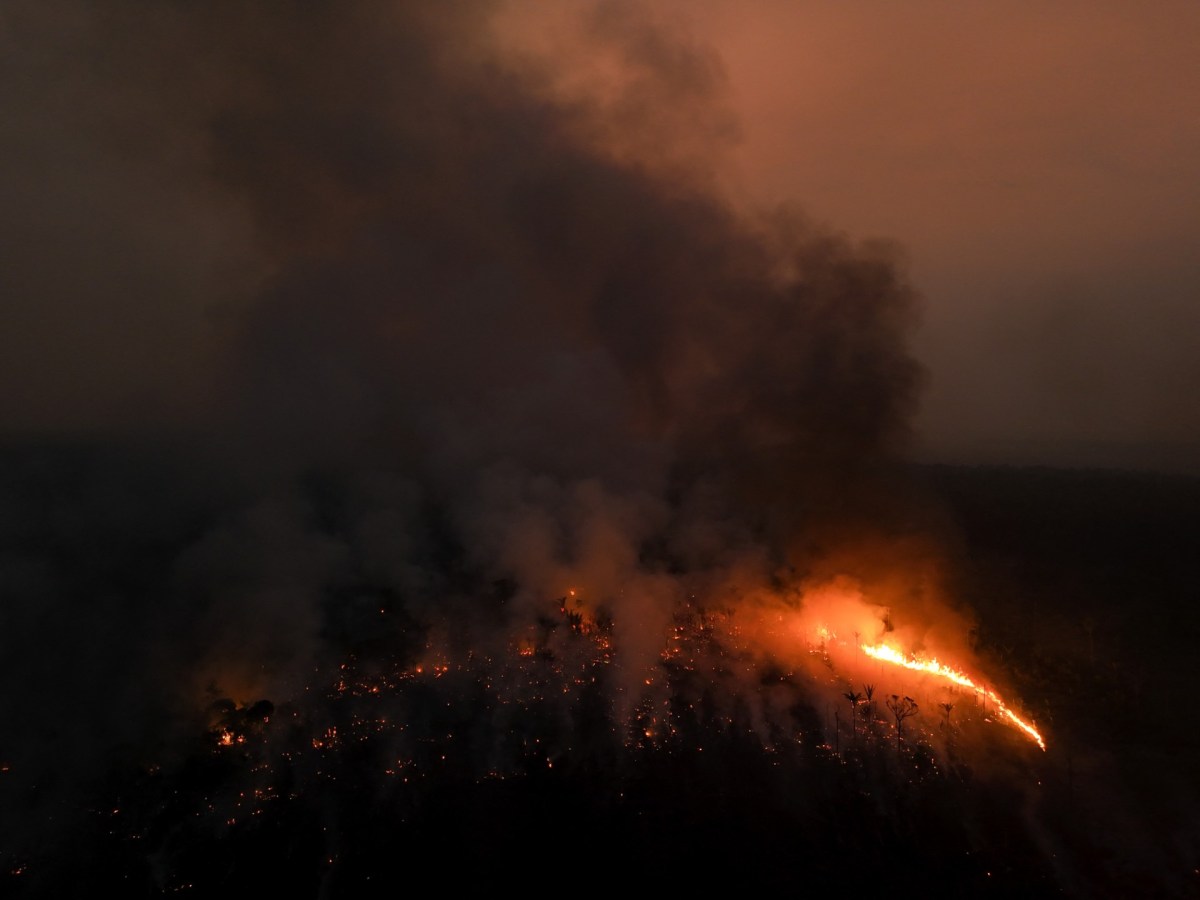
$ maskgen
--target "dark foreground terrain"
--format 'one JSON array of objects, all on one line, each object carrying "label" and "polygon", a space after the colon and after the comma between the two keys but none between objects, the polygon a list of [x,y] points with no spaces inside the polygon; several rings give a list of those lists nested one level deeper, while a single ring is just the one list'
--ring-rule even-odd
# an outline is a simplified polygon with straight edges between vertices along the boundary
[{"label": "dark foreground terrain", "polygon": [[[1050,740],[1047,754],[1005,732],[985,750],[930,743],[916,727],[902,745],[879,717],[832,736],[827,716],[786,673],[762,673],[761,688],[783,712],[764,726],[745,698],[725,698],[688,664],[669,665],[671,728],[659,734],[651,710],[634,711],[635,733],[613,725],[603,635],[575,634],[556,655],[533,649],[509,664],[472,656],[427,669],[419,624],[386,593],[363,585],[328,600],[323,635],[336,652],[316,658],[295,703],[271,697],[252,704],[214,695],[207,709],[180,716],[146,675],[188,662],[156,658],[164,628],[202,633],[208,622],[165,607],[185,603],[178,557],[210,528],[224,500],[131,461],[58,451],[8,455],[3,482],[4,728],[0,735],[0,892],[7,896],[282,896],[397,896],[414,890],[511,889],[532,893],[721,889],[913,896],[1193,896],[1200,888],[1200,745],[1191,696],[1200,620],[1200,481],[1101,472],[925,467],[915,473],[953,523],[955,588],[977,615],[976,650],[1005,671]],[[544,624],[565,634],[579,624],[568,618]],[[684,638],[703,645],[705,629],[696,626]]]}]

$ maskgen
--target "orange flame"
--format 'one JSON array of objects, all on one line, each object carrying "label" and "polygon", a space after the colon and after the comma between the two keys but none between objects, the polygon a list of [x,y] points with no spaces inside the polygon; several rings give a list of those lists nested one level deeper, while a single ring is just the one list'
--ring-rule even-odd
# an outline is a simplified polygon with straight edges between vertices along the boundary
[{"label": "orange flame", "polygon": [[979,696],[989,699],[1006,718],[1035,742],[1045,752],[1046,745],[1039,731],[1029,722],[1021,718],[1006,705],[997,693],[987,687],[978,684],[965,674],[942,663],[936,659],[920,659],[912,655],[907,656],[885,644],[862,645],[861,650],[870,657],[916,671],[930,674],[971,690]]}]

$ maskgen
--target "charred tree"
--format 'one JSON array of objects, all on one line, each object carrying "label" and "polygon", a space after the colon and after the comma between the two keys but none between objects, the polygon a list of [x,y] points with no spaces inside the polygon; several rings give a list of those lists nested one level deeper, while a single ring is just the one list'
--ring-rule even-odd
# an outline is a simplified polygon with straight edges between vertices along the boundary
[{"label": "charred tree", "polygon": [[897,731],[897,750],[901,749],[903,721],[915,715],[919,712],[918,704],[911,698],[907,696],[892,695],[887,701],[887,706],[895,718]]}]

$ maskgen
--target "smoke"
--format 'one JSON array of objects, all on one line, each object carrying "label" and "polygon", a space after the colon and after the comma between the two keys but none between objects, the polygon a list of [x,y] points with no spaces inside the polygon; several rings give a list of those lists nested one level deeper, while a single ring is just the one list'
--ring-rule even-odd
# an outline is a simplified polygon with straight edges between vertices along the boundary
[{"label": "smoke", "polygon": [[205,427],[229,440],[239,462],[281,485],[314,468],[398,471],[413,481],[475,577],[518,583],[521,604],[534,609],[575,586],[640,638],[664,625],[681,591],[676,574],[726,570],[732,555],[760,558],[767,578],[781,565],[804,569],[846,535],[895,517],[886,467],[904,436],[921,374],[903,344],[916,305],[894,248],[854,245],[784,210],[762,215],[737,208],[714,189],[715,174],[697,151],[730,139],[718,59],[620,5],[601,4],[588,16],[579,38],[603,80],[575,82],[547,64],[505,53],[490,31],[487,5],[463,5],[436,15],[415,5],[350,4],[337,10],[170,6],[148,23],[140,11],[119,8],[97,23],[116,79],[154,85],[164,95],[153,102],[203,139],[207,166],[196,175],[244,209],[252,222],[261,275],[250,299],[229,322]]},{"label": "smoke", "polygon": [[[566,605],[592,626],[611,622],[618,720],[655,690],[663,646],[682,609],[766,608],[840,575],[914,607],[942,601],[919,587],[885,587],[880,571],[912,571],[913,511],[894,471],[922,378],[904,343],[918,305],[895,246],[856,243],[789,210],[744,210],[719,191],[722,151],[737,133],[716,54],[628,6],[601,3],[581,19],[575,69],[514,52],[491,28],[492,4],[106,3],[12,4],[1,31],[24,78],[19,115],[35,147],[62,139],[77,183],[100,194],[101,220],[83,217],[78,195],[25,197],[19,209],[53,206],[82,219],[75,231],[56,224],[45,255],[89,260],[85,284],[51,264],[26,263],[21,310],[67,295],[74,336],[116,314],[141,326],[103,330],[103,347],[51,334],[25,382],[10,379],[2,401],[23,434],[102,435],[108,447],[157,447],[162,485],[137,464],[121,470],[115,495],[52,487],[81,529],[7,521],[5,581],[26,618],[4,628],[5,645],[82,646],[99,660],[62,687],[82,708],[111,691],[157,709],[201,710],[209,699],[299,701],[307,675],[351,647],[404,656],[459,645],[499,657]],[[125,715],[99,735],[55,715],[80,757],[103,754],[160,727],[121,700]],[[66,562],[44,549],[52,542],[81,553],[106,534],[111,547],[93,582],[104,601],[58,583]],[[8,705],[8,719],[47,720],[37,703]],[[102,232],[120,252],[96,250]],[[75,596],[87,614],[59,608]],[[34,396],[53,381],[50,403]]]}]

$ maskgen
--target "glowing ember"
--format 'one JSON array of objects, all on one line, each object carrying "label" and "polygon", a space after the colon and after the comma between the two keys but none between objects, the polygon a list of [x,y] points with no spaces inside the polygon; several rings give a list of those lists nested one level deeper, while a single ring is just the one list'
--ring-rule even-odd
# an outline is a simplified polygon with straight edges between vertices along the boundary
[{"label": "glowing ember", "polygon": [[979,696],[989,699],[1009,721],[1037,743],[1042,750],[1046,751],[1046,745],[1041,735],[1034,726],[1014,713],[993,690],[978,684],[962,672],[952,668],[934,659],[923,660],[913,656],[908,656],[884,644],[862,645],[860,650],[870,657],[916,671],[930,674],[971,690]]}]

